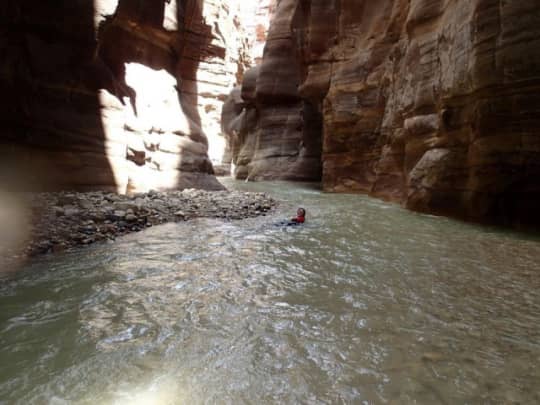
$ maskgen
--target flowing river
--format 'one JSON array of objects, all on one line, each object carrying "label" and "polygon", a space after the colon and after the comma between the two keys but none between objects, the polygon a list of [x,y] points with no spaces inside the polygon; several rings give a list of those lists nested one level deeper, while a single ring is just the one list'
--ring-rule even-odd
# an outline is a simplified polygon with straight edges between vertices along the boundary
[{"label": "flowing river", "polygon": [[[276,214],[236,222],[202,219],[157,227],[121,238],[116,242],[37,259],[20,272],[0,282],[0,404],[77,404],[318,403],[415,404],[540,403],[540,237],[407,212],[398,206],[361,196],[324,194],[312,186],[286,183],[239,184],[229,180],[229,187],[268,192],[282,202]],[[275,223],[294,214],[298,205],[307,208],[307,224],[299,227],[278,227]]]}]

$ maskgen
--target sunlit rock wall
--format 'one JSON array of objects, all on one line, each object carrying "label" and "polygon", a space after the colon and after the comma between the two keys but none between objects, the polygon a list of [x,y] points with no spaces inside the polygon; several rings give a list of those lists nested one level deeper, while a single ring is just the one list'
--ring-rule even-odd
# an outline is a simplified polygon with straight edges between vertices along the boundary
[{"label": "sunlit rock wall", "polygon": [[326,191],[361,192],[400,202],[412,209],[481,220],[530,224],[540,224],[540,58],[540,0],[496,0],[451,1],[447,0],[280,0],[271,29],[257,86],[257,101],[272,100],[272,109],[262,108],[258,123],[256,155],[271,162],[275,153],[265,153],[285,149],[282,137],[266,142],[277,133],[285,134],[287,142],[295,137],[288,134],[292,108],[298,101],[294,87],[299,82],[299,95],[321,111],[323,116],[323,183]]},{"label": "sunlit rock wall", "polygon": [[34,0],[21,2],[9,0],[0,4],[0,88],[4,102],[0,120],[0,183],[4,187],[27,189],[108,189],[120,192],[188,187],[221,188],[214,177],[211,159],[221,161],[225,141],[220,132],[221,105],[234,85],[240,81],[251,60],[240,16],[240,1],[208,0],[88,0],[50,3]]},{"label": "sunlit rock wall", "polygon": [[276,10],[277,0],[256,0],[242,2],[241,9],[242,26],[244,27],[249,45],[251,60],[257,65],[262,62],[264,48],[266,44],[269,27]]}]

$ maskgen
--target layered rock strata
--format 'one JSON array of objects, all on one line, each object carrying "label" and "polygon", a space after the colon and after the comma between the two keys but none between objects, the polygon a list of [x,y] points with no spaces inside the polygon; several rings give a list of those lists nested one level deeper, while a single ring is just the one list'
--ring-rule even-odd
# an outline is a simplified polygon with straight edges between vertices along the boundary
[{"label": "layered rock strata", "polygon": [[36,0],[21,2],[9,0],[0,4],[0,88],[4,100],[0,126],[0,180],[4,187],[32,189],[103,189],[123,192],[130,191],[192,187],[216,189],[221,187],[214,177],[210,156],[220,155],[219,125],[221,105],[231,87],[241,78],[249,60],[247,45],[238,16],[240,1],[162,0],[100,0],[64,1],[54,5]]},{"label": "layered rock strata", "polygon": [[302,102],[309,102],[323,115],[322,177],[325,191],[360,192],[399,202],[411,209],[472,219],[507,223],[540,224],[540,134],[540,1],[473,0],[465,2],[441,0],[387,0],[375,1],[323,0],[280,0],[272,26],[257,85],[256,102],[271,101],[273,107],[259,112],[253,158],[254,171],[268,161],[267,173],[272,174],[276,155],[286,143],[294,143],[299,138],[289,132],[294,121],[289,114]]}]

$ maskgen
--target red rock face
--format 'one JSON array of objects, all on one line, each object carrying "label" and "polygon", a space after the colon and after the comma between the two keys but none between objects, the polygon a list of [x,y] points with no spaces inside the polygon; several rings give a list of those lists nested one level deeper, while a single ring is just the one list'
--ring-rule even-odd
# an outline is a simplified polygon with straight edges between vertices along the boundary
[{"label": "red rock face", "polygon": [[89,0],[60,2],[54,5],[36,0],[21,2],[9,0],[0,4],[0,52],[1,56],[0,87],[4,98],[0,138],[0,180],[4,186],[31,189],[108,189],[122,192],[191,187],[221,188],[213,176],[207,134],[219,141],[220,106],[232,86],[240,79],[250,60],[242,26],[237,18],[239,2],[188,0]]},{"label": "red rock face", "polygon": [[477,0],[457,2],[441,0],[281,0],[272,24],[257,86],[259,117],[256,134],[257,144],[250,163],[258,177],[280,177],[274,169],[277,154],[283,160],[299,137],[292,132],[301,102],[309,100],[323,115],[322,177],[325,190],[339,192],[360,192],[403,203],[408,208],[470,219],[540,225],[540,135],[540,1],[515,1]]}]

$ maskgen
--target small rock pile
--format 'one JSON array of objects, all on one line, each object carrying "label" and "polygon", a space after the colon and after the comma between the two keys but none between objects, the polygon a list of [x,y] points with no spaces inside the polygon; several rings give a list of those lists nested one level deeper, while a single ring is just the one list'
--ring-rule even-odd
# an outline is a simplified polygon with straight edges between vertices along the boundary
[{"label": "small rock pile", "polygon": [[22,252],[10,252],[19,256],[33,256],[44,253],[61,251],[79,245],[88,245],[99,241],[114,240],[117,236],[140,231],[148,227],[169,222],[185,221],[193,218],[202,217],[221,218],[225,220],[233,220],[264,215],[275,207],[276,202],[265,193],[249,193],[233,191],[208,191],[189,189],[183,191],[161,192],[153,191],[131,195],[121,195],[103,192],[92,192],[82,193],[70,192],[25,194],[24,199],[29,205],[31,232]]}]

